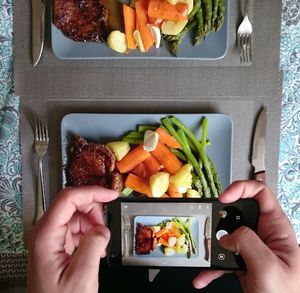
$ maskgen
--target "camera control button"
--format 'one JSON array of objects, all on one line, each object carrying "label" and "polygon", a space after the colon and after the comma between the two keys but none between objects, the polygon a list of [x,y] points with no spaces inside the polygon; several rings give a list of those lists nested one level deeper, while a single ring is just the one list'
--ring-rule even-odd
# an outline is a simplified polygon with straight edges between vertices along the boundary
[{"label": "camera control button", "polygon": [[217,240],[220,240],[220,238],[228,234],[229,233],[225,230],[219,230],[218,232],[217,230],[216,236]]},{"label": "camera control button", "polygon": [[224,253],[220,253],[218,254],[218,258],[220,261],[224,261],[226,258],[225,254]]}]

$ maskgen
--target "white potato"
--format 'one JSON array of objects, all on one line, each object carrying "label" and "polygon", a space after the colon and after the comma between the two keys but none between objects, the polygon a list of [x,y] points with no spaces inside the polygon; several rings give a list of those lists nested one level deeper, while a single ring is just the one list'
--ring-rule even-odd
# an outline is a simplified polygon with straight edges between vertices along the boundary
[{"label": "white potato", "polygon": [[178,0],[178,3],[184,3],[188,4],[188,14],[193,10],[194,0]]},{"label": "white potato", "polygon": [[163,34],[170,35],[176,35],[180,33],[187,23],[189,21],[187,20],[174,21],[170,20],[164,20],[162,24],[162,25],[161,29]]},{"label": "white potato", "polygon": [[108,45],[111,49],[120,53],[126,53],[127,51],[127,45],[126,38],[125,34],[117,30],[110,32],[107,39],[107,43]]}]

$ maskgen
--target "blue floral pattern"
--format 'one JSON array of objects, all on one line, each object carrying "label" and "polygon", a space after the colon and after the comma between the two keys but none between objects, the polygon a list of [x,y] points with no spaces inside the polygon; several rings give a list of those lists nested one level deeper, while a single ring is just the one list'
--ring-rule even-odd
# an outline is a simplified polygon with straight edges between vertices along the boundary
[{"label": "blue floral pattern", "polygon": [[24,251],[23,239],[22,206],[21,162],[19,131],[19,98],[11,94],[13,86],[13,77],[12,24],[12,16],[13,0],[0,0],[0,253],[20,253]]},{"label": "blue floral pattern", "polygon": [[281,128],[280,147],[279,168],[278,191],[278,198],[283,208],[288,215],[293,225],[297,235],[298,242],[300,242],[300,151],[300,4],[299,0],[283,0],[281,31],[281,54],[280,65],[283,72],[283,88],[282,109]]}]

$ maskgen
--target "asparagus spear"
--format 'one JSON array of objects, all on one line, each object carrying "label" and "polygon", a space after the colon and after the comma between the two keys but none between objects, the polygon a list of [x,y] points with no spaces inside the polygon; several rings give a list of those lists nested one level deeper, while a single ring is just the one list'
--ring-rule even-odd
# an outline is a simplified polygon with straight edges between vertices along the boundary
[{"label": "asparagus spear", "polygon": [[[198,151],[204,167],[205,173],[207,177],[211,192],[214,197],[218,197],[218,193],[214,183],[213,175],[212,175],[209,162],[207,156],[203,147],[189,128],[177,118],[173,117],[169,119],[176,125],[183,130],[186,135],[192,140],[196,147]],[[207,121],[203,126],[203,128],[208,128],[207,127]],[[204,132],[208,130],[204,129]],[[207,119],[205,116],[204,120]],[[205,141],[206,143],[206,139],[205,137]]]},{"label": "asparagus spear", "polygon": [[184,38],[186,34],[196,26],[196,21],[194,20],[190,20],[192,21],[189,21],[182,31],[178,34],[176,36],[175,40],[171,43],[170,47],[170,51],[172,55],[176,56],[177,54],[178,49]]},{"label": "asparagus spear", "polygon": [[218,195],[219,195],[223,192],[222,187],[221,181],[220,180],[216,169],[215,166],[209,157],[208,158],[210,162],[210,166],[214,180],[216,188],[217,188]]},{"label": "asparagus spear", "polygon": [[218,10],[219,0],[213,0],[213,8],[212,21],[211,19],[212,23],[212,27],[215,31],[216,30],[216,26],[215,26],[218,13]]},{"label": "asparagus spear", "polygon": [[194,46],[195,46],[199,45],[203,38],[205,34],[204,32],[203,21],[203,13],[201,5],[197,12],[195,16],[197,24],[196,25],[196,30],[194,38]]},{"label": "asparagus spear", "polygon": [[211,29],[212,10],[212,0],[203,0],[204,19],[204,33],[206,37],[209,33]]},{"label": "asparagus spear", "polygon": [[225,5],[224,0],[219,0],[218,6],[218,10],[217,17],[215,23],[215,31],[219,31],[223,25],[224,21],[225,9]]},{"label": "asparagus spear", "polygon": [[203,172],[200,166],[198,161],[197,161],[192,153],[191,153],[186,137],[183,129],[179,129],[178,132],[177,132],[179,136],[182,143],[182,148],[185,153],[193,166],[195,170],[195,171],[199,177],[203,190],[204,196],[208,198],[212,196],[211,195],[210,190],[208,186],[207,181]]}]

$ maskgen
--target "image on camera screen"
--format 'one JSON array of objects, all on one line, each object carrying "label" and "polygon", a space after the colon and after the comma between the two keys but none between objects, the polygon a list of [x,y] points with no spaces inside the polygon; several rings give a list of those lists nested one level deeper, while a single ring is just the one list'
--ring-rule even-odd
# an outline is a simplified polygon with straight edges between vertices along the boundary
[{"label": "image on camera screen", "polygon": [[146,203],[136,202],[121,202],[121,232],[122,264],[132,266],[146,266],[157,267],[161,266],[210,267],[211,261],[211,227],[212,207],[212,203],[198,203],[150,202]]}]

